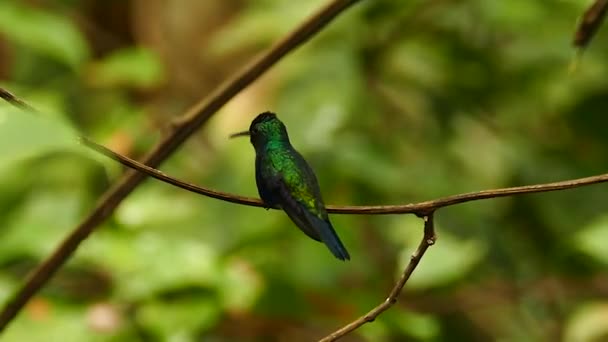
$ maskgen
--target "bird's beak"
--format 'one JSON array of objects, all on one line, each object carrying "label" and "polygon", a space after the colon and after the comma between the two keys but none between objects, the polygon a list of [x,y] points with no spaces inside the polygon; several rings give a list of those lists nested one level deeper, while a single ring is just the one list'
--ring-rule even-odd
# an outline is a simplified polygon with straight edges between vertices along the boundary
[{"label": "bird's beak", "polygon": [[245,136],[250,136],[250,132],[248,131],[243,131],[241,132],[235,133],[230,135],[230,138],[233,138]]}]

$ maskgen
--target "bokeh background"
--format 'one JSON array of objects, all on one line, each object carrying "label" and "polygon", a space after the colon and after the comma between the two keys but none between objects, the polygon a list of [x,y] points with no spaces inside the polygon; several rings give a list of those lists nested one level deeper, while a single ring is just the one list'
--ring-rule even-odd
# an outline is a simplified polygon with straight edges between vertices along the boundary
[{"label": "bokeh background", "polygon": [[[327,203],[356,205],[410,203],[469,191],[563,180],[603,173],[608,169],[608,32],[602,29],[573,72],[567,71],[576,53],[570,44],[578,17],[592,1],[379,0],[362,1],[225,106],[161,168],[181,180],[239,194],[255,196],[254,152],[247,140],[228,140],[228,134],[246,129],[256,113],[272,109],[287,125],[293,143],[315,168]],[[82,134],[135,159],[149,150],[178,115],[318,8],[325,1],[247,0],[236,1],[194,0],[1,0],[0,5],[0,84],[39,109],[41,114],[25,113],[0,103],[0,299],[5,302],[30,269],[42,261],[89,211],[107,187],[123,173],[123,167],[78,145],[76,137]],[[280,212],[235,205],[195,195],[149,179],[80,247],[76,255],[28,305],[2,337],[3,341],[305,341],[318,339],[383,301],[421,237],[422,221],[412,216],[332,216],[333,223],[352,256],[352,262],[338,262],[322,245],[307,238]],[[602,184],[573,190],[476,202],[439,210],[437,217],[439,240],[425,256],[395,308],[343,340],[347,341],[608,341],[608,193]]]}]

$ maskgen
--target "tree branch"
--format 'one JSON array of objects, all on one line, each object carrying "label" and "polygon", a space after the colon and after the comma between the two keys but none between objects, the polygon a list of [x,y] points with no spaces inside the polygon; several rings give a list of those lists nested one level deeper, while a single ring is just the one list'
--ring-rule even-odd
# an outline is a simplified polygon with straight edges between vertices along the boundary
[{"label": "tree branch", "polygon": [[434,228],[433,212],[430,212],[428,215],[423,217],[424,223],[424,231],[422,239],[418,247],[411,257],[410,261],[407,265],[400,278],[394,286],[386,300],[371,310],[367,313],[336,331],[318,341],[320,342],[333,342],[355,330],[367,323],[372,322],[382,313],[387,310],[395,304],[404,286],[417,266],[429,247],[434,244],[436,240],[436,236]]},{"label": "tree branch", "polygon": [[16,107],[33,112],[36,112],[36,110],[25,102],[16,97],[10,92],[7,90],[0,87],[0,98],[4,99],[6,101]]},{"label": "tree branch", "polygon": [[577,26],[573,40],[573,45],[580,49],[584,49],[595,35],[602,23],[608,11],[608,0],[595,0],[593,4],[590,5],[581,18]]},{"label": "tree branch", "polygon": [[[287,54],[316,34],[336,17],[348,8],[358,2],[358,0],[333,0],[314,14],[281,40],[275,44],[265,53],[256,59],[233,77],[225,82],[207,97],[189,109],[173,126],[172,131],[157,144],[143,159],[143,163],[154,167],[157,166],[179,147],[186,139],[203,125],[213,114],[238,93],[249,85],[279,61]],[[0,314],[0,332],[3,331],[29,300],[38,291],[68,259],[74,252],[83,240],[87,238],[95,228],[111,215],[115,209],[145,178],[145,174],[137,172],[130,171],[114,184],[100,199],[97,205],[87,217],[68,235],[47,259],[42,262],[27,278],[24,284],[5,305]],[[10,93],[2,92],[2,98],[14,104],[18,104]]]},{"label": "tree branch", "polygon": [[[343,206],[327,205],[327,212],[338,214],[364,214],[368,215],[375,214],[379,215],[386,214],[416,214],[420,216],[424,216],[440,208],[457,204],[479,200],[525,194],[555,191],[574,188],[601,183],[608,182],[608,174],[594,176],[557,182],[523,186],[479,191],[449,196],[433,200],[416,203],[395,205],[359,206]],[[128,167],[144,173],[152,177],[188,191],[224,201],[244,205],[258,207],[268,207],[259,199],[241,196],[204,188],[175,179],[158,170],[142,164],[94,142],[87,138],[81,137],[81,142],[86,146]]]}]

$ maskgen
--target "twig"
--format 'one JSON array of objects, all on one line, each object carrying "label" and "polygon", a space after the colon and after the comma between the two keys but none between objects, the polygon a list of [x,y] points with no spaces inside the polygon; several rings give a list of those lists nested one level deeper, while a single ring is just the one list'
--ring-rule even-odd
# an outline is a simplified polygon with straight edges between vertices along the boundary
[{"label": "twig", "polygon": [[386,300],[371,310],[367,313],[336,331],[318,341],[321,342],[330,342],[335,341],[355,330],[367,323],[372,322],[382,313],[387,310],[395,304],[404,286],[417,266],[429,247],[435,243],[436,239],[433,218],[434,213],[430,212],[428,215],[423,217],[424,221],[424,231],[422,239],[403,272],[400,278],[394,286]]},{"label": "twig", "polygon": [[585,48],[593,37],[601,25],[608,11],[608,0],[595,0],[593,4],[585,11],[578,25],[573,41],[574,46],[581,49]]},{"label": "twig", "polygon": [[[449,196],[433,200],[416,203],[396,205],[358,206],[343,206],[327,205],[327,212],[338,214],[379,214],[415,214],[423,216],[442,207],[479,200],[525,194],[555,191],[608,182],[608,174],[594,176],[557,182],[523,186],[479,191]],[[112,151],[82,136],[81,142],[86,146],[126,166],[146,174],[152,177],[180,188],[209,197],[237,204],[258,207],[268,207],[259,199],[241,196],[204,188],[172,178],[160,171],[142,164],[127,157]]]},{"label": "twig", "polygon": [[[342,12],[359,1],[357,0],[333,0],[304,22],[232,78],[221,85],[206,98],[193,106],[179,120],[174,123],[172,131],[155,146],[144,158],[143,163],[153,167],[157,166],[179,147],[186,139],[203,125],[213,114],[238,93],[249,85],[290,52],[316,34]],[[127,173],[119,180],[103,195],[94,209],[62,242],[51,255],[28,276],[24,284],[5,305],[0,314],[0,332],[3,331],[29,300],[53,275],[71,256],[83,240],[87,238],[96,227],[112,214],[115,209],[145,178],[145,174],[132,171]]]},{"label": "twig", "polygon": [[9,103],[21,109],[24,109],[32,112],[36,112],[36,110],[25,102],[16,97],[10,92],[5,89],[0,87],[0,97]]}]

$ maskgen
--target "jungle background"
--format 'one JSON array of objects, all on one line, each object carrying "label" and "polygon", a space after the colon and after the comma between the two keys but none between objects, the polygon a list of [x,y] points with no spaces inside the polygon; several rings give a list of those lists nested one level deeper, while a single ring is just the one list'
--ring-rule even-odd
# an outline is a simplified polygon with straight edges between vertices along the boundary
[{"label": "jungle background", "polygon": [[[253,116],[268,109],[277,112],[288,128],[292,142],[315,169],[327,204],[391,204],[417,202],[464,192],[577,178],[606,172],[608,165],[608,33],[602,29],[573,72],[568,69],[576,53],[571,44],[576,22],[590,1],[363,0],[230,102],[160,168],[168,174],[193,183],[238,194],[256,196],[252,148],[246,139],[228,140],[231,133],[247,129]],[[1,0],[0,5],[0,84],[41,111],[29,114],[0,103],[0,301],[5,302],[33,267],[42,261],[91,209],[101,195],[123,171],[123,167],[80,146],[75,138],[81,134],[135,159],[149,150],[178,115],[322,5],[324,1],[246,0],[235,1],[87,0]],[[318,339],[383,301],[421,237],[422,221],[411,215],[331,215],[332,221],[353,259],[345,263],[334,259],[324,246],[305,237],[282,212],[241,206],[198,196],[149,179],[122,203],[115,214],[81,245],[77,253],[7,329],[1,341],[307,341]],[[421,262],[396,306],[343,340],[349,341],[604,341],[608,338],[608,192],[602,184],[580,189],[475,202],[442,209],[436,216],[438,240]]]}]

